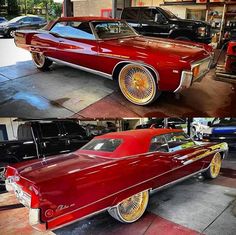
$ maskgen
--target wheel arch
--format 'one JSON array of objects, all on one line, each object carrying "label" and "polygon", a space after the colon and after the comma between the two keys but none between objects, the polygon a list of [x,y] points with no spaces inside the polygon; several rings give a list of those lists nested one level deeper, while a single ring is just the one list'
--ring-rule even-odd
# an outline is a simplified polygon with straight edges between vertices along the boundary
[{"label": "wheel arch", "polygon": [[118,81],[118,77],[120,72],[123,67],[129,64],[137,65],[142,66],[148,70],[153,76],[156,82],[157,82],[157,86],[159,84],[160,76],[157,70],[151,66],[147,64],[141,63],[130,61],[122,61],[118,63],[117,63],[113,69],[112,74],[112,76],[113,80]]},{"label": "wheel arch", "polygon": [[175,29],[177,30],[172,30],[170,33],[169,38],[173,38],[173,39],[177,37],[185,37],[191,39],[189,40],[193,40],[194,36],[193,32],[191,31],[193,30],[183,29],[177,29],[179,30]]}]

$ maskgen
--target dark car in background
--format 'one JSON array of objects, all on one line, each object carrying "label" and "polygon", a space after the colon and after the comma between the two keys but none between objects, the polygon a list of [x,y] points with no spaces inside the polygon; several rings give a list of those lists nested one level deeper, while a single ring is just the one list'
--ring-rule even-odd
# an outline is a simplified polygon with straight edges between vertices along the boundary
[{"label": "dark car in background", "polygon": [[135,129],[147,129],[151,127],[158,128],[167,128],[178,129],[182,129],[181,125],[186,124],[187,120],[184,118],[165,118],[167,119],[161,118],[152,118],[145,123],[137,126],[136,127]]},{"label": "dark car in background", "polygon": [[4,173],[7,165],[34,159],[42,158],[53,155],[57,154],[68,153],[77,150],[93,138],[87,135],[87,131],[79,124],[77,119],[50,119],[38,120],[16,119],[19,123],[17,134],[17,140],[5,141],[0,142],[0,185],[2,188],[5,183]]},{"label": "dark car in background", "polygon": [[211,142],[227,142],[229,147],[231,148],[235,148],[236,146],[236,118],[215,118],[213,121],[208,123],[208,126],[210,126],[210,130],[206,133],[203,133],[203,140]]},{"label": "dark car in background", "polygon": [[151,36],[168,38],[182,40],[189,40],[197,42],[206,43],[211,43],[211,25],[203,21],[192,20],[182,19],[176,16],[172,12],[163,9],[159,7],[129,7],[124,9],[122,13],[121,18],[127,21],[137,32],[146,36]]},{"label": "dark car in background", "polygon": [[7,19],[4,17],[0,17],[0,23],[5,22],[7,22]]},{"label": "dark car in background", "polygon": [[4,36],[5,37],[14,37],[15,31],[19,29],[38,29],[44,27],[47,23],[46,19],[36,16],[21,16],[14,18],[11,20],[6,22],[0,23],[0,35]]}]

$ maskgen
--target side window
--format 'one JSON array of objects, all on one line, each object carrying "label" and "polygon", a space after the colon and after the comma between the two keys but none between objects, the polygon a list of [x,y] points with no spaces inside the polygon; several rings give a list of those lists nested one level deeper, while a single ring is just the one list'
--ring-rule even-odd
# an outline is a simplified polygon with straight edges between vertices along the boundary
[{"label": "side window", "polygon": [[59,130],[57,124],[52,122],[53,123],[42,123],[40,124],[42,136],[46,138],[51,137],[58,137],[60,133],[59,134]]},{"label": "side window", "polygon": [[68,136],[69,135],[75,135],[86,136],[86,132],[85,129],[78,124],[74,122],[71,122],[67,121],[69,122],[64,122],[63,124],[66,132]]},{"label": "side window", "polygon": [[166,134],[165,137],[169,147],[169,152],[172,152],[185,149],[191,147],[193,147],[195,144],[195,142],[183,132],[178,132],[180,133],[174,133]]},{"label": "side window", "polygon": [[63,37],[77,38],[80,39],[95,39],[95,36],[94,36],[90,27],[89,22],[84,22],[70,21],[68,22],[60,22],[56,23],[50,31],[53,33],[55,33]]},{"label": "side window", "polygon": [[32,21],[33,23],[37,23],[38,21],[38,23],[42,21],[40,18],[34,17],[33,16]]},{"label": "side window", "polygon": [[138,7],[137,9],[135,8],[128,8],[124,10],[122,14],[122,19],[133,20],[137,21],[138,19],[139,11]]},{"label": "side window", "polygon": [[31,18],[30,17],[26,17],[22,19],[21,18],[20,23],[31,23]]},{"label": "side window", "polygon": [[153,138],[152,137],[151,143],[149,148],[149,152],[153,152],[157,151],[162,152],[168,152],[168,146],[164,137],[165,136],[157,136]]},{"label": "side window", "polygon": [[164,16],[158,11],[155,9],[143,9],[141,16],[141,18],[143,22],[147,21],[156,22],[162,22],[164,20]]}]

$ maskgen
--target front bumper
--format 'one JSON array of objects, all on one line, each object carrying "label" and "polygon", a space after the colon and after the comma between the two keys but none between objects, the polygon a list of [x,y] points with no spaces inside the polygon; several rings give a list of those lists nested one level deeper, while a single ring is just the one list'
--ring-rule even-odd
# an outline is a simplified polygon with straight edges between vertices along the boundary
[{"label": "front bumper", "polygon": [[[212,57],[210,56],[202,60],[196,62],[191,65],[191,71],[182,71],[180,82],[178,87],[177,88],[174,92],[174,93],[178,93],[183,90],[188,88],[195,82],[200,82],[205,75],[209,72],[211,65],[212,61]],[[196,77],[194,77],[193,73],[193,69],[197,66],[199,66],[199,67],[203,66],[203,71],[199,73],[200,74]]]},{"label": "front bumper", "polygon": [[7,29],[5,28],[0,28],[0,35],[4,35],[3,36],[7,34]]}]

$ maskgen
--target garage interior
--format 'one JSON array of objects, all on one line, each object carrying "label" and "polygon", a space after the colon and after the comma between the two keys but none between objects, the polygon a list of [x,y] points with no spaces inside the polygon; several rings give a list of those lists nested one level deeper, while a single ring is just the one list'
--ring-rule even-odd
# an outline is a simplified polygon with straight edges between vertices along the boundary
[{"label": "garage interior", "polygon": [[[125,99],[116,83],[101,76],[54,63],[50,69],[42,72],[35,68],[30,53],[15,46],[14,39],[0,37],[0,51],[3,56],[0,57],[0,149],[12,141],[19,141],[18,128],[28,122],[49,123],[66,119],[77,122],[84,130],[89,139],[103,134],[120,131],[149,128],[160,128],[181,129],[197,143],[210,143],[209,133],[213,128],[214,120],[229,117],[236,117],[236,74],[224,74],[225,61],[228,58],[226,48],[222,48],[222,40],[226,40],[225,27],[229,21],[236,21],[236,1],[193,0],[105,0],[101,1],[87,0],[63,0],[63,16],[98,16],[120,18],[123,8],[134,6],[159,6],[169,10],[181,18],[213,21],[215,33],[211,44],[214,48],[214,59],[217,65],[208,72],[201,82],[195,84],[177,95],[170,93],[164,93],[153,103],[147,106],[137,106]],[[197,234],[216,235],[236,235],[236,122],[229,127],[235,131],[231,134],[227,133],[219,137],[221,143],[232,137],[229,150],[228,156],[223,160],[219,176],[214,180],[207,179],[200,173],[194,176],[165,189],[160,190],[150,196],[150,200],[146,212],[137,222],[130,224],[120,223],[104,212],[51,231],[41,232],[32,228],[28,222],[29,209],[22,205],[13,193],[8,192],[0,184],[0,234],[53,234],[62,235],[77,234],[81,235],[94,234],[163,235],[193,235]],[[58,131],[58,136],[65,138],[64,134]],[[220,130],[227,132],[229,125]],[[33,139],[25,139],[27,145]],[[55,138],[55,136],[47,136],[47,138]]]},{"label": "garage interior", "polygon": [[[236,169],[235,148],[230,148],[229,155],[224,159],[219,178],[212,180],[207,180],[200,174],[197,175],[175,185],[157,192],[151,196],[147,211],[142,218],[133,224],[123,224],[118,222],[109,216],[107,212],[96,215],[56,230],[44,232],[40,232],[33,229],[28,223],[28,209],[18,202],[14,194],[2,191],[0,195],[0,229],[2,233],[7,234],[67,234],[150,234],[229,234],[235,234],[236,198]],[[81,120],[78,122],[86,128],[88,125],[93,126],[93,134],[102,134],[97,130],[104,130],[104,132],[119,131],[144,127],[147,123],[151,124],[159,123],[157,118],[127,118],[122,119],[111,119]],[[193,119],[167,118],[162,120],[162,127],[181,128],[199,142],[199,137],[193,130],[197,123],[205,126],[214,119],[212,118],[197,118]],[[24,122],[11,118],[0,118],[0,143],[11,140],[16,140],[18,126]]]},{"label": "garage interior", "polygon": [[[14,45],[14,40],[7,38],[0,38],[0,50],[9,56],[0,58],[0,112],[2,116],[34,117],[39,116],[43,118],[54,117],[98,118],[114,118],[114,112],[116,118],[139,116],[137,117],[143,117],[162,116],[160,117],[177,116],[193,117],[196,116],[236,116],[235,104],[236,96],[234,79],[216,77],[216,68],[211,69],[201,81],[194,84],[188,89],[184,90],[177,96],[172,93],[164,92],[154,103],[144,107],[135,105],[125,99],[116,83],[105,78],[61,65],[53,64],[52,68],[48,71],[43,72],[39,71],[34,67],[30,54]],[[110,1],[107,7],[102,6],[98,7],[100,2],[95,4],[93,8],[84,8],[91,1],[64,1],[64,9],[65,15],[71,16],[74,11],[74,15],[88,15],[90,10],[97,10],[91,15],[98,14],[100,15],[108,9],[111,14],[118,17],[123,8],[131,5],[131,1]],[[174,13],[177,8],[177,13],[181,11],[181,16],[187,18],[187,9],[204,8],[204,13],[208,5],[200,4],[196,5],[192,4],[179,4],[162,3],[160,7],[169,7]],[[154,1],[132,1],[132,5],[159,5]],[[218,64],[220,67],[224,66],[227,51],[223,50],[219,59]],[[213,12],[215,6],[220,7],[221,11],[225,7],[222,3],[209,5]],[[215,60],[217,60],[221,48],[215,50]],[[233,13],[226,13],[227,17],[234,17]],[[226,7],[236,7],[233,4]],[[219,20],[218,15],[215,19]],[[82,9],[80,13],[78,9]]]}]

